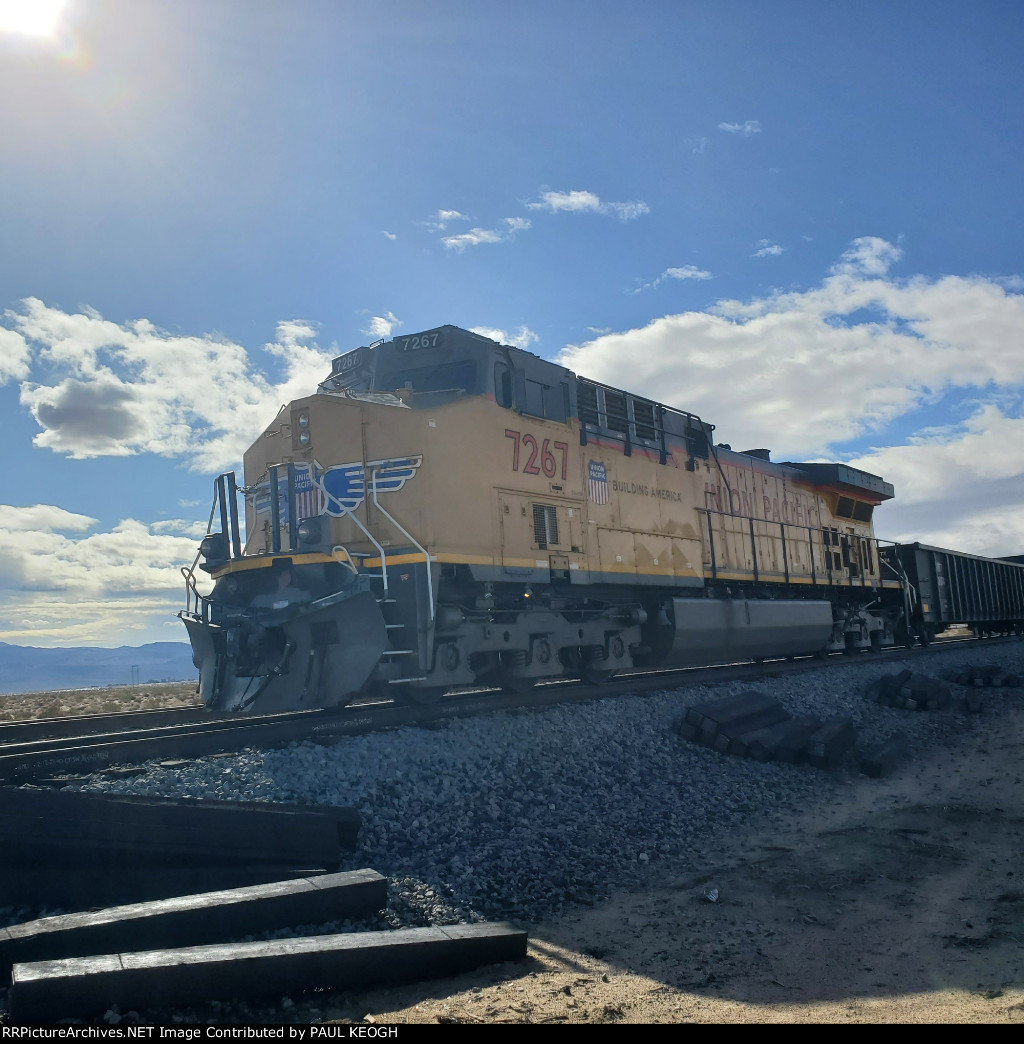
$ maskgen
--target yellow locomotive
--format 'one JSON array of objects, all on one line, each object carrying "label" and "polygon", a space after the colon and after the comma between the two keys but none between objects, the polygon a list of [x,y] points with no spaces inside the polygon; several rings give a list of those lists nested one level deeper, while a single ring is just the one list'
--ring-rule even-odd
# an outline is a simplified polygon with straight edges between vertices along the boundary
[{"label": "yellow locomotive", "polygon": [[[576,375],[564,367],[452,325],[351,350],[338,358],[316,393],[288,404],[245,454],[242,486],[228,473],[216,482],[218,529],[203,539],[202,566],[216,581],[211,595],[201,596],[189,572],[189,604],[180,615],[189,631],[206,706],[240,711],[342,705],[359,691],[376,690],[410,702],[432,702],[452,687],[480,683],[527,689],[539,679],[569,674],[596,681],[633,666],[696,664],[877,647],[910,617],[897,559],[881,552],[872,530],[872,510],[894,492],[882,479],[838,463],[774,463],[762,448],[739,453],[712,441],[713,426],[686,412]],[[237,499],[244,495],[244,545]]]}]

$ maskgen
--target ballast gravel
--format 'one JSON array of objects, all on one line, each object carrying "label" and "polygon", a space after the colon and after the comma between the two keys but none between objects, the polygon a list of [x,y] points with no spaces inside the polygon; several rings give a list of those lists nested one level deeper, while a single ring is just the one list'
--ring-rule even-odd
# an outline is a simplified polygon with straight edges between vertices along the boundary
[{"label": "ballast gravel", "polygon": [[[979,719],[953,710],[915,713],[870,703],[863,694],[871,681],[904,668],[934,676],[951,669],[995,663],[1008,672],[1024,673],[1024,646],[1019,642],[994,642],[982,650],[914,651],[897,661],[868,659],[794,675],[563,705],[539,711],[509,712],[341,739],[326,746],[304,741],[279,750],[249,750],[171,768],[150,762],[144,774],[114,779],[102,775],[70,789],[137,795],[290,802],[356,807],[364,820],[356,850],[346,854],[338,870],[372,868],[389,878],[389,906],[382,923],[405,926],[503,919],[526,926],[575,903],[591,904],[614,891],[679,878],[702,870],[700,842],[716,830],[762,829],[811,804],[839,800],[857,777],[856,759],[830,773],[804,765],[758,762],[721,754],[680,739],[672,725],[693,704],[752,689],[774,695],[792,715],[852,716],[861,751],[901,731],[913,752],[952,741]],[[1022,699],[1020,690],[991,690],[996,714],[999,699]]]}]

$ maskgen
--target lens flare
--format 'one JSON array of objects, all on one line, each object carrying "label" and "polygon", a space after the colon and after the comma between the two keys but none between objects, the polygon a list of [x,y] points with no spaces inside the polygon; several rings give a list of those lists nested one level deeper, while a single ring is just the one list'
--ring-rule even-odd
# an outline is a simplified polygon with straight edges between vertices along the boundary
[{"label": "lens flare", "polygon": [[31,36],[51,36],[55,33],[66,0],[0,0],[0,32],[8,32]]}]

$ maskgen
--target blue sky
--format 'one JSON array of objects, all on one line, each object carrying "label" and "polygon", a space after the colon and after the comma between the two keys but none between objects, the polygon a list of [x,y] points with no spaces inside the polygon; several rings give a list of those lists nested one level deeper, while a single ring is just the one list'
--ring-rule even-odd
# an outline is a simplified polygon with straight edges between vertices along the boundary
[{"label": "blue sky", "polygon": [[43,36],[17,32],[20,0],[0,0],[0,428],[10,452],[0,506],[0,641],[43,646],[182,640],[180,574],[206,524],[214,475],[231,467],[284,401],[312,391],[334,355],[379,336],[449,323],[485,331],[597,378],[701,414],[733,448],[771,447],[775,459],[843,459],[893,481],[898,497],[876,515],[878,534],[993,555],[1024,552],[1024,261],[1021,256],[1024,9],[1018,2],[575,2],[258,0],[54,0],[55,23]]}]

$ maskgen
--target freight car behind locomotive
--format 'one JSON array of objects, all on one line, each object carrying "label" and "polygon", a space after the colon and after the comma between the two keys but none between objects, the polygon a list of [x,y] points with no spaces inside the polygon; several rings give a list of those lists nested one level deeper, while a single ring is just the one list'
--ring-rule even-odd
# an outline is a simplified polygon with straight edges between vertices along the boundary
[{"label": "freight car behind locomotive", "polygon": [[[894,492],[881,478],[839,463],[772,462],[766,449],[737,452],[713,442],[713,427],[695,415],[577,375],[560,365],[450,325],[353,350],[338,358],[318,392],[288,404],[245,454],[242,489],[228,473],[215,483],[219,529],[202,541],[202,566],[216,581],[210,596],[201,595],[188,575],[188,608],[181,615],[191,637],[204,703],[213,708],[251,710],[342,705],[360,691],[380,691],[411,702],[432,702],[453,686],[484,683],[519,689],[560,674],[599,680],[633,666],[684,665],[878,647],[886,640],[928,637],[933,621],[913,598],[904,559],[880,545],[872,530],[874,509]],[[244,547],[236,492],[245,496]]]},{"label": "freight car behind locomotive", "polygon": [[990,559],[916,543],[886,546],[880,551],[893,569],[906,577],[909,600],[908,614],[911,629],[926,644],[938,633],[956,624],[967,626],[979,636],[994,634],[1021,634],[1024,629],[1024,565],[1021,558]]}]

